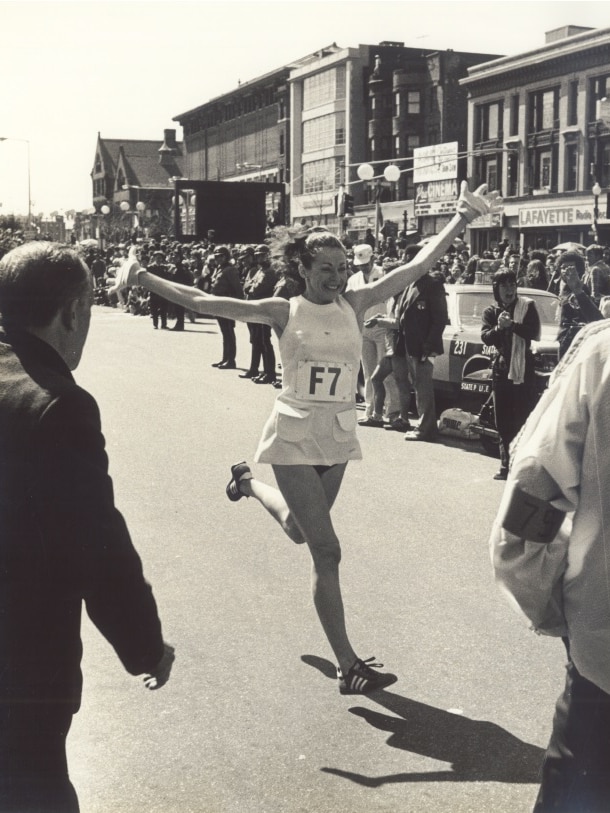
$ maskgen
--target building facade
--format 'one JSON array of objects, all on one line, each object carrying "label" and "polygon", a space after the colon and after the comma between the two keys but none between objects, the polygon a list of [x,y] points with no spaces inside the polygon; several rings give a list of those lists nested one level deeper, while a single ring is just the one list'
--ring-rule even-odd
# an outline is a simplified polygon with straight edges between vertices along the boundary
[{"label": "building facade", "polygon": [[[288,87],[289,67],[284,67],[251,81],[242,83],[236,89],[173,118],[182,126],[186,154],[185,173],[188,180],[215,181],[250,181],[289,184],[290,148],[289,126],[290,106]],[[288,214],[278,211],[278,201],[271,196],[267,205],[270,224]]]},{"label": "building facade", "polygon": [[[386,41],[375,45],[361,45],[356,48],[334,49],[312,56],[291,70],[291,135],[292,219],[305,223],[320,223],[356,239],[362,238],[367,227],[376,229],[380,203],[386,233],[395,233],[401,230],[421,231],[424,235],[438,233],[450,215],[430,215],[417,219],[415,215],[416,187],[413,176],[413,159],[416,148],[455,140],[464,150],[467,136],[467,113],[466,92],[458,84],[470,66],[490,60],[490,55],[427,50],[405,47],[404,43]],[[382,175],[384,167],[393,163],[401,170],[398,182],[386,181]],[[371,182],[358,177],[358,165],[369,162],[376,172]],[[348,194],[349,208],[340,209],[341,189]]]},{"label": "building facade", "polygon": [[607,109],[610,92],[610,29],[592,29],[569,26],[546,33],[545,45],[530,52],[499,59],[471,68],[460,84],[468,91],[468,173],[472,187],[486,182],[490,189],[500,189],[504,198],[504,211],[493,223],[484,219],[475,222],[471,230],[472,248],[479,253],[505,238],[516,247],[549,249],[563,242],[610,242],[610,222],[607,216],[607,191],[610,186],[610,117]]},{"label": "building facade", "polygon": [[98,133],[93,168],[91,172],[93,206],[88,214],[92,218],[90,233],[103,241],[115,242],[137,235],[143,236],[158,233],[171,234],[173,229],[173,211],[174,179],[183,177],[183,146],[176,139],[176,129],[165,129],[163,141],[105,139]]}]

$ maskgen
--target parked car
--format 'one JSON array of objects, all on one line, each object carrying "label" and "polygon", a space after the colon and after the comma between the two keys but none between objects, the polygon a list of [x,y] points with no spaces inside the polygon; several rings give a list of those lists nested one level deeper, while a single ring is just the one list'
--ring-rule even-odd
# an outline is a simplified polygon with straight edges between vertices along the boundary
[{"label": "parked car", "polygon": [[[434,380],[435,392],[443,402],[453,406],[459,403],[464,364],[475,355],[488,357],[495,355],[495,347],[482,345],[481,336],[482,315],[486,307],[495,303],[491,284],[446,285],[449,323],[443,334],[444,354],[434,360]],[[550,373],[557,364],[559,347],[557,337],[559,327],[560,309],[559,298],[554,294],[541,290],[519,287],[518,293],[535,301],[541,320],[541,339],[532,343],[532,350],[535,356],[537,370],[542,373]],[[487,363],[481,359],[482,367]]]}]

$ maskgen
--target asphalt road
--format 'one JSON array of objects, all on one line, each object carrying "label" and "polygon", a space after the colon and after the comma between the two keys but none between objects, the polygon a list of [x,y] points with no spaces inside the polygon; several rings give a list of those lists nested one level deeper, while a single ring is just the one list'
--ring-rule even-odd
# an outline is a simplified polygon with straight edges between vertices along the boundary
[{"label": "asphalt road", "polygon": [[[182,333],[153,330],[149,319],[96,307],[84,358],[74,376],[99,400],[118,506],[125,516],[157,598],[167,640],[175,645],[177,658],[171,681],[161,691],[149,692],[125,672],[108,644],[86,619],[84,623],[84,699],[69,736],[71,774],[80,796],[82,813],[464,813],[516,813],[532,809],[538,772],[563,674],[561,643],[532,634],[500,595],[492,579],[486,540],[504,486],[492,479],[498,461],[481,454],[476,442],[448,440],[434,444],[406,444],[400,434],[374,429],[359,429],[365,461],[350,464],[332,516],[343,547],[342,578],[349,633],[361,657],[375,655],[400,677],[390,689],[368,697],[340,696],[332,678],[334,666],[310,599],[308,551],[289,542],[254,501],[229,502],[224,495],[230,463],[251,458],[276,391],[209,366],[220,358],[221,339],[214,321],[200,320]],[[245,370],[249,360],[248,334],[238,325],[238,365]],[[256,475],[273,483],[269,466],[258,466]]]}]

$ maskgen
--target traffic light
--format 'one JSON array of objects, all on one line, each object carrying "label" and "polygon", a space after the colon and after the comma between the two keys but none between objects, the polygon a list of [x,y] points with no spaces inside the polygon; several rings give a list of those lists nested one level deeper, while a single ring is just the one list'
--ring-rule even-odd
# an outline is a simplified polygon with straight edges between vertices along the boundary
[{"label": "traffic light", "polygon": [[344,193],[343,198],[343,215],[354,215],[354,200],[353,196],[347,193]]}]

